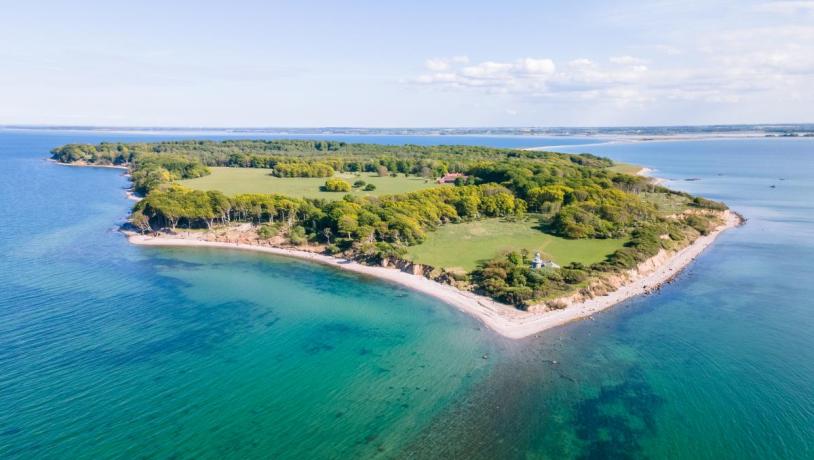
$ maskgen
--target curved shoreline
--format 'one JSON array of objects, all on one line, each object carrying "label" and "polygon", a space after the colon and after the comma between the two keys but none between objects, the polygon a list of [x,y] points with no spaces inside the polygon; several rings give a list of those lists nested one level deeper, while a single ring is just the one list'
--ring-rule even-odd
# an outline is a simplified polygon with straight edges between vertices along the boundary
[{"label": "curved shoreline", "polygon": [[[708,247],[723,231],[738,226],[743,222],[742,218],[732,211],[726,211],[724,223],[708,235],[700,237],[690,245],[672,254],[662,253],[641,264],[639,268],[629,272],[630,279],[613,292],[570,305],[564,309],[535,313],[521,311],[488,298],[397,269],[365,265],[351,260],[332,257],[327,255],[293,249],[245,244],[206,241],[195,237],[173,236],[148,236],[127,232],[129,242],[135,245],[165,247],[204,247],[253,251],[307,260],[392,282],[431,296],[475,317],[492,330],[507,338],[520,339],[576,320],[585,318],[635,296],[647,293],[672,279]],[[669,257],[661,263],[664,257]]]}]

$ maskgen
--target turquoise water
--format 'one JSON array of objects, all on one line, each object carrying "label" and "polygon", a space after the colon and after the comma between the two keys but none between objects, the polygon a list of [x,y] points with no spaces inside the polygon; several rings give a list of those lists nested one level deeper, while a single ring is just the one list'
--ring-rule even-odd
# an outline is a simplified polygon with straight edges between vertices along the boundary
[{"label": "turquoise water", "polygon": [[[350,458],[354,457],[543,458],[814,458],[814,191],[814,140],[774,139],[586,145],[581,139],[467,138],[468,142],[500,146],[560,145],[654,167],[676,187],[724,200],[751,219],[747,225],[724,235],[674,283],[655,295],[635,299],[596,317],[523,341],[506,341],[483,329],[473,320],[427,297],[372,280],[299,261],[227,251],[142,249],[128,245],[114,229],[130,208],[121,190],[128,184],[119,171],[56,166],[43,160],[50,148],[69,141],[150,140],[158,136],[91,133],[0,131],[0,277],[0,458]],[[447,143],[448,137],[334,137],[374,142]]]}]

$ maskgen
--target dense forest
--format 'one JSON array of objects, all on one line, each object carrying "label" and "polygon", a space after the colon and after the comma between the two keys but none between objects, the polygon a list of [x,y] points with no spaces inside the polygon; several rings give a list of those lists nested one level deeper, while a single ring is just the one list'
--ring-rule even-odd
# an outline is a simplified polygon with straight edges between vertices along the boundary
[{"label": "dense forest", "polygon": [[[189,141],[129,144],[68,145],[52,150],[53,158],[61,162],[128,166],[135,190],[145,196],[134,208],[131,221],[140,230],[213,227],[238,222],[253,222],[260,238],[282,240],[294,245],[321,244],[328,253],[341,253],[373,263],[402,257],[407,246],[419,244],[439,225],[491,217],[513,219],[530,212],[544,216],[546,231],[567,238],[627,238],[628,244],[599,263],[588,266],[573,264],[557,270],[531,270],[528,253],[512,252],[485,263],[468,275],[455,274],[457,279],[494,298],[520,307],[580,289],[594,276],[631,268],[663,249],[674,249],[711,230],[715,221],[714,211],[727,209],[723,204],[673,191],[651,183],[647,178],[613,172],[611,160],[594,156],[465,146],[389,146],[323,141]],[[364,171],[384,175],[398,173],[433,178],[452,171],[465,175],[453,185],[397,195],[361,197],[348,194],[341,200],[301,199],[273,194],[247,194],[227,196],[220,192],[188,190],[174,181],[207,175],[209,166],[267,168],[277,177],[326,177],[323,191],[348,192],[352,184],[333,177],[334,173]],[[668,217],[644,194],[685,197],[691,212]]]}]

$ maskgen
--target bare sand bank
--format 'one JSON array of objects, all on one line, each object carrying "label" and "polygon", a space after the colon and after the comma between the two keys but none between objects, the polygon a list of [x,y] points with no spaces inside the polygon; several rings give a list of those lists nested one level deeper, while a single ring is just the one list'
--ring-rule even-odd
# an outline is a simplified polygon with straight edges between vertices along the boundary
[{"label": "bare sand bank", "polygon": [[146,246],[208,247],[253,251],[303,259],[370,276],[398,284],[434,297],[475,317],[495,332],[512,339],[520,339],[575,320],[587,317],[632,297],[647,293],[673,278],[715,240],[725,230],[739,225],[743,220],[736,214],[728,210],[725,215],[725,223],[706,236],[699,237],[693,244],[675,253],[664,252],[645,262],[637,269],[627,273],[619,288],[609,294],[578,302],[571,303],[564,309],[541,312],[524,312],[476,294],[468,292],[393,268],[364,265],[354,261],[301,250],[247,244],[206,241],[197,236],[169,235],[151,236],[128,233],[130,243]]},{"label": "bare sand bank", "polygon": [[66,163],[51,159],[46,160],[59,165],[66,166],[77,167],[96,168],[115,169],[124,170],[128,170],[128,166],[116,165],[89,164],[83,161],[79,161],[70,163]]}]

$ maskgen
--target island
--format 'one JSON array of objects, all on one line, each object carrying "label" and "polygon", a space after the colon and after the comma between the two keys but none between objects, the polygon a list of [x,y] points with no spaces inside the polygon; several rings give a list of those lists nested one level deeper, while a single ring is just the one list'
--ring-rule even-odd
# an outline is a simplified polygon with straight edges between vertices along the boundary
[{"label": "island", "polygon": [[674,277],[725,230],[741,224],[744,220],[722,203],[668,189],[635,169],[595,155],[468,146],[385,145],[303,140],[248,140],[202,141],[193,140],[146,143],[69,144],[52,150],[52,159],[63,164],[127,168],[133,192],[138,197],[125,230],[131,243],[152,246],[202,246],[258,251],[306,259],[401,284],[433,296],[479,318],[486,326],[509,338],[521,338],[593,314],[633,296],[653,291]]}]

